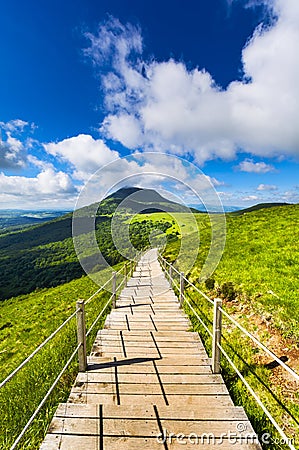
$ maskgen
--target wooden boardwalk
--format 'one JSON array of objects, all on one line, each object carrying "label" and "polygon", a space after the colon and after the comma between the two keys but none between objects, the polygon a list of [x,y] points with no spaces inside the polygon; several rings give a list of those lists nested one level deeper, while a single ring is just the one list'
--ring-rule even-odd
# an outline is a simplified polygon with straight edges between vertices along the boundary
[{"label": "wooden boardwalk", "polygon": [[132,277],[118,299],[117,306],[106,319],[105,328],[98,333],[88,360],[88,371],[78,374],[67,403],[60,404],[51,423],[40,450],[116,450],[195,449],[199,444],[202,448],[239,449],[260,449],[256,436],[243,409],[234,406],[221,375],[212,375],[210,361],[197,332],[190,332],[190,323],[180,308],[178,300],[168,283],[157,260],[156,251],[150,250],[142,257]]}]

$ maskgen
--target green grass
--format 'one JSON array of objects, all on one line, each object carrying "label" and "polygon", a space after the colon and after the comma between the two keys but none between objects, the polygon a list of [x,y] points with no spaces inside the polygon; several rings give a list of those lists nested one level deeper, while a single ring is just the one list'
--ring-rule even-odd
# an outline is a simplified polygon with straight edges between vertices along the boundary
[{"label": "green grass", "polygon": [[178,233],[179,235],[192,233],[196,231],[197,227],[196,221],[195,217],[202,215],[200,214],[195,214],[175,212],[170,213],[164,212],[155,212],[157,213],[145,214],[138,214],[134,216],[132,222],[141,222],[145,220],[150,220],[155,223],[160,222],[169,222],[172,226],[166,230],[166,234],[173,234]]},{"label": "green grass", "polygon": [[[253,345],[250,339],[245,336],[237,329],[230,324],[227,320],[223,320],[223,324],[222,345],[233,362],[249,384],[254,390],[275,419],[286,432],[289,437],[295,438],[299,434],[298,414],[299,416],[298,400],[290,401],[284,397],[280,390],[279,386],[272,385],[271,376],[271,371],[263,365],[256,363],[256,356],[263,353],[257,346]],[[265,433],[271,433],[271,439],[280,439],[280,436],[256,402],[224,356],[221,359],[222,374],[235,405],[243,406],[255,430],[260,437]],[[194,309],[211,331],[212,330],[213,312],[213,308],[206,300],[202,298],[193,290],[189,289],[189,298]],[[184,306],[185,311],[189,316],[194,330],[199,332],[210,357],[211,357],[211,338],[186,303]],[[264,446],[265,449],[282,449],[288,447],[281,445],[277,445],[273,443],[268,446]],[[248,329],[252,332],[250,325],[240,318],[237,319]]]},{"label": "green grass", "polygon": [[[232,282],[236,300],[249,303],[254,311],[260,314],[265,313],[271,316],[271,324],[280,330],[285,337],[290,337],[299,344],[299,330],[297,325],[299,320],[299,279],[298,275],[299,263],[298,243],[299,239],[299,204],[256,211],[239,216],[227,215],[226,246],[221,260],[213,276],[215,283],[214,294],[221,293],[224,283]],[[200,231],[201,241],[199,253],[195,264],[188,274],[190,280],[194,282],[199,281],[203,264],[208,253],[210,242],[210,227],[208,215],[203,214],[196,215]],[[174,261],[179,249],[180,241],[169,243],[164,254],[170,261]]]},{"label": "green grass", "polygon": [[[77,299],[88,299],[99,287],[87,277],[83,277],[65,285],[0,302],[0,349],[1,381],[13,370],[68,317],[75,311]],[[73,318],[19,373],[0,390],[0,449],[8,450],[62,369],[77,345],[76,330],[76,318]],[[66,401],[71,386],[78,370],[76,357],[65,373],[43,409],[26,434],[18,448],[26,450],[38,449],[51,418],[59,402]],[[110,292],[103,291],[92,300],[86,307],[86,323],[88,329],[110,297]],[[109,312],[109,307],[88,338],[87,344],[89,352],[97,330],[102,327],[107,313]],[[115,270],[119,270],[122,264],[115,266]]]},{"label": "green grass", "polygon": [[[291,340],[291,346],[298,349],[299,337],[298,325],[299,315],[299,279],[298,275],[299,261],[298,247],[299,237],[299,204],[250,212],[243,215],[227,215],[227,230],[225,251],[208,287],[208,283],[199,283],[202,265],[207,255],[210,242],[209,221],[207,215],[200,215],[198,219],[201,230],[201,246],[197,260],[187,276],[190,280],[212,297],[221,297],[225,299],[225,308],[242,324],[251,332],[257,332],[261,340],[265,338],[251,319],[251,314],[268,316],[269,336],[272,330]],[[224,320],[223,329],[223,346],[245,378],[258,394],[279,424],[284,428],[291,438],[299,435],[299,398],[298,391],[286,398],[280,385],[273,381],[271,371],[258,363],[258,357],[262,352],[236,329]],[[222,358],[223,375],[235,403],[243,406],[255,429],[260,435],[269,431],[275,439],[279,436],[226,360]],[[207,301],[191,290],[190,294],[194,308],[210,329],[212,325],[212,310]],[[199,332],[209,353],[211,349],[210,337],[186,305],[185,310],[190,316],[194,329]],[[170,242],[164,254],[169,261],[175,261],[180,242]],[[277,449],[287,448],[282,445],[273,443],[264,448]],[[242,312],[241,304],[246,306],[246,313]],[[177,262],[178,269],[181,264]]]}]

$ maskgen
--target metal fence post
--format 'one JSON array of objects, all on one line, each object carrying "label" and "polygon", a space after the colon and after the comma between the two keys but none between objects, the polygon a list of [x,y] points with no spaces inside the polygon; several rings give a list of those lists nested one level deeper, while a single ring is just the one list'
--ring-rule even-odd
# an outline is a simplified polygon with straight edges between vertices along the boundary
[{"label": "metal fence post", "polygon": [[126,287],[127,281],[127,275],[128,277],[127,270],[127,263],[125,263],[124,267],[124,271],[125,285]]},{"label": "metal fence post", "polygon": [[222,305],[222,300],[218,298],[214,300],[214,308],[213,325],[213,329],[212,352],[212,372],[215,374],[219,374],[221,370],[220,360],[221,352],[217,344],[221,344],[222,322],[222,313],[220,309]]},{"label": "metal fence post", "polygon": [[87,367],[87,363],[86,340],[86,336],[85,313],[85,307],[84,300],[80,300],[76,302],[77,315],[76,313],[77,321],[77,336],[78,344],[80,344],[78,351],[79,371],[85,371]]},{"label": "metal fence post", "polygon": [[182,271],[180,274],[180,307],[182,307],[184,299],[184,274]]},{"label": "metal fence post", "polygon": [[116,308],[116,275],[117,275],[115,271],[113,271],[112,286],[112,295],[113,293],[112,302],[112,307],[115,308]]},{"label": "metal fence post", "polygon": [[169,280],[170,286],[172,289],[172,266],[170,263],[169,270],[168,274],[169,276]]}]

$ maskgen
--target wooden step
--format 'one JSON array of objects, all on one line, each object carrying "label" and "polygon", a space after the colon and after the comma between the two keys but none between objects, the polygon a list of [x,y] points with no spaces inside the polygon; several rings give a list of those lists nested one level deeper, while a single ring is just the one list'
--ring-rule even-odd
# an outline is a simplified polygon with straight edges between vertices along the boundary
[{"label": "wooden step", "polygon": [[[199,409],[190,413],[189,409],[179,409],[169,406],[155,406],[143,407],[139,405],[132,406],[88,405],[60,404],[53,420],[46,439],[40,449],[45,450],[63,449],[67,450],[76,449],[105,449],[109,450],[117,447],[124,450],[145,448],[147,449],[166,448],[162,442],[166,440],[167,448],[175,449],[182,445],[186,448],[194,448],[197,439],[200,447],[208,448],[217,445],[221,448],[253,449],[260,449],[258,443],[246,444],[247,436],[256,436],[242,408],[219,406],[215,408],[207,407],[204,411]],[[229,440],[229,433],[232,433],[240,442],[233,445]]]}]

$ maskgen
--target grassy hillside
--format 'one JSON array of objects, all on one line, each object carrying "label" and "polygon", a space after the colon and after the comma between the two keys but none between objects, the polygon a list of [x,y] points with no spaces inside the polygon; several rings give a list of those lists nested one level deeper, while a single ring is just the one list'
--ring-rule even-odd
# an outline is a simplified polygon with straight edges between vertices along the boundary
[{"label": "grassy hillside", "polygon": [[280,202],[276,203],[270,202],[272,203],[260,203],[244,209],[240,209],[236,211],[233,211],[232,214],[237,215],[243,214],[249,212],[257,211],[261,209],[265,209],[278,207],[283,206],[289,206],[292,204]]},{"label": "grassy hillside", "polygon": [[[0,235],[0,300],[15,296],[32,292],[36,289],[47,288],[63,284],[84,275],[83,270],[77,258],[72,239],[72,215],[68,214],[64,216],[43,224],[30,227],[21,230]],[[113,213],[126,196],[136,192],[140,196],[130,201],[118,213],[118,219],[116,232],[120,239],[128,225],[128,220],[134,216],[134,210],[155,208],[168,209],[179,209],[180,205],[165,199],[154,191],[144,190],[136,188],[130,188],[120,190],[101,202],[97,210],[96,223],[96,236],[99,248],[108,263],[112,265],[124,260],[124,258],[115,247],[111,234],[111,221]],[[165,230],[165,222],[159,224],[148,220],[142,223],[137,222],[132,225],[130,232],[134,247],[139,250],[149,244],[148,238],[155,227]],[[80,210],[80,221],[94,209],[93,205]],[[88,251],[82,255],[89,266],[93,264],[92,254]],[[91,271],[100,271],[105,265],[99,262],[94,266],[89,267]],[[82,242],[88,242],[89,236],[85,234]]]},{"label": "grassy hillside", "polygon": [[[297,325],[299,318],[299,279],[298,275],[299,261],[298,243],[299,239],[299,204],[255,211],[241,216],[227,215],[227,223],[226,246],[223,256],[209,284],[214,286],[211,293],[216,295],[229,288],[232,292],[226,295],[231,299],[236,298],[240,301],[250,302],[255,311],[265,311],[270,314],[271,322],[282,330],[285,335],[294,338],[299,342],[299,333]],[[202,265],[207,255],[210,241],[209,220],[206,215],[198,215],[197,220],[201,231],[201,243],[199,255],[195,264],[189,275],[190,279],[195,282],[199,279]],[[165,254],[170,260],[174,260],[179,248],[179,241],[170,243]],[[206,289],[205,284],[202,288]]]},{"label": "grassy hillside", "polygon": [[[68,317],[75,311],[76,301],[80,299],[87,299],[99,288],[86,276],[64,285],[0,302],[0,363],[1,367],[0,382],[9,374]],[[76,330],[76,319],[73,318],[19,373],[0,390],[0,449],[8,450],[56,378],[77,345]],[[76,358],[72,363],[36,420],[30,428],[21,444],[18,448],[27,450],[38,449],[44,433],[59,402],[66,401],[71,386],[78,370]],[[87,331],[109,298],[109,292],[104,291],[94,298],[86,307],[86,317]],[[88,352],[94,340],[96,332],[102,325],[105,319],[106,313],[100,320],[88,338]],[[122,265],[117,265],[114,270],[119,270]]]},{"label": "grassy hillside", "polygon": [[[198,216],[197,219],[202,231],[200,252],[196,263],[187,276],[212,298],[222,297],[226,308],[234,318],[279,356],[283,356],[288,363],[299,373],[299,333],[298,329],[299,311],[299,279],[298,275],[299,263],[298,243],[299,239],[299,204],[258,210],[242,215],[227,215],[227,226],[226,247],[222,258],[212,278],[201,285],[198,281],[203,263],[208,253],[210,236],[207,216]],[[272,414],[288,435],[294,438],[299,436],[299,402],[298,385],[284,370],[271,365],[271,360],[225,318],[223,325],[223,346],[243,375],[258,394]],[[257,432],[261,435],[267,431],[275,438],[279,436],[224,358],[222,362],[223,374],[235,403],[244,407]],[[213,318],[212,308],[197,292],[189,289],[193,307],[211,330]],[[211,352],[211,339],[187,305],[184,310],[189,314],[195,330],[199,331],[209,352]],[[179,250],[179,241],[169,242],[165,255],[169,261],[173,261]],[[274,442],[264,448],[279,450],[287,447]]]}]

